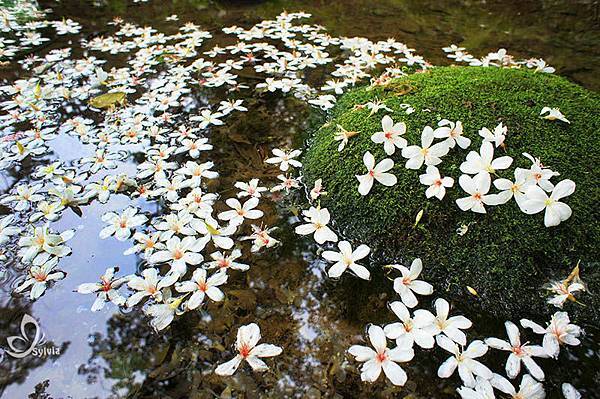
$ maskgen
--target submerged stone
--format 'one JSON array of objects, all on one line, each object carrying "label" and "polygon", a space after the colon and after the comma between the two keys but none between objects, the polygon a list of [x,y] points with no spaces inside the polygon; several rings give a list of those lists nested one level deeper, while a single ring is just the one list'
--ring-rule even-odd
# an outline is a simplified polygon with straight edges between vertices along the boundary
[{"label": "submerged stone", "polygon": [[[591,292],[579,293],[578,298],[586,307],[569,301],[564,307],[579,323],[600,324],[600,301],[592,294],[600,289],[599,251],[600,231],[600,187],[598,183],[600,152],[600,96],[558,76],[526,70],[474,67],[440,67],[392,81],[386,85],[358,88],[341,97],[325,123],[310,137],[303,161],[304,180],[309,187],[320,177],[327,195],[321,199],[321,206],[330,210],[337,228],[354,244],[365,243],[372,247],[376,256],[374,264],[401,263],[408,266],[415,257],[422,258],[424,265],[423,279],[434,283],[436,294],[452,300],[460,298],[467,304],[501,317],[516,319],[526,316],[544,317],[559,309],[547,304],[548,292],[542,288],[545,283],[566,278],[577,262],[581,260],[581,277]],[[484,127],[492,130],[501,122],[508,127],[505,145],[495,149],[495,157],[510,155],[514,160],[510,168],[496,172],[496,176],[514,180],[515,167],[530,169],[531,161],[521,154],[528,153],[561,175],[551,178],[554,184],[564,179],[572,179],[577,185],[575,193],[562,200],[572,208],[573,216],[556,227],[544,227],[544,212],[530,216],[521,211],[514,200],[499,206],[488,206],[486,215],[460,211],[454,200],[468,195],[459,187],[460,165],[470,150],[479,152],[482,140],[477,131]],[[427,124],[435,129],[440,119],[463,122],[465,136],[473,141],[467,150],[455,146],[438,166],[442,176],[454,177],[454,187],[448,189],[443,200],[425,198],[426,186],[419,183],[419,175],[425,173],[425,166],[418,170],[406,170],[400,148],[391,156],[386,155],[382,144],[373,143],[370,136],[381,130],[381,118],[388,113],[395,122],[404,122],[408,130],[404,136],[410,145],[419,144],[422,130]],[[388,157],[396,163],[391,171],[399,180],[392,188],[376,182],[368,195],[359,195],[356,174],[366,173],[362,155],[369,150],[378,162]],[[558,108],[572,123],[542,119],[539,115],[543,107]],[[340,128],[357,132],[340,153],[334,136]],[[383,102],[392,112],[381,110],[370,116],[371,110],[359,105],[376,100]],[[422,211],[421,218],[415,227],[415,219]],[[415,112],[407,113],[407,103]],[[491,193],[499,192],[492,186]]]}]

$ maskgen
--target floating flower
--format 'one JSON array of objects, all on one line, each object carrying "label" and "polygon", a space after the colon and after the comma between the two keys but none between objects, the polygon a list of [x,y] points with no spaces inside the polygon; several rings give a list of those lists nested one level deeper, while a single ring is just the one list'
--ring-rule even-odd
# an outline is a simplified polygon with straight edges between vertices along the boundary
[{"label": "floating flower", "polygon": [[103,309],[106,302],[111,302],[118,306],[122,306],[126,303],[126,299],[118,292],[119,287],[128,281],[128,278],[115,278],[115,274],[120,269],[117,267],[113,267],[106,269],[105,273],[100,277],[100,281],[96,283],[85,283],[78,286],[77,292],[83,294],[97,293],[97,297],[90,310],[94,312]]},{"label": "floating flower", "polygon": [[543,347],[535,345],[521,344],[519,329],[514,323],[507,321],[505,325],[509,340],[508,342],[497,338],[488,338],[485,340],[486,344],[493,348],[511,352],[506,363],[506,372],[509,378],[514,378],[520,373],[521,367],[521,363],[523,363],[531,375],[540,381],[544,380],[544,372],[533,359],[533,357],[539,357],[546,358],[548,355]]},{"label": "floating flower", "polygon": [[126,241],[131,235],[131,229],[132,229],[143,224],[148,220],[146,216],[137,214],[138,209],[131,207],[125,209],[121,215],[114,212],[108,212],[102,216],[102,221],[109,224],[109,225],[100,231],[100,238],[105,239],[114,234],[118,241]]},{"label": "floating flower", "polygon": [[575,324],[571,324],[567,312],[556,312],[552,317],[547,327],[545,328],[530,320],[523,318],[520,322],[524,328],[531,328],[534,333],[544,335],[542,347],[550,357],[557,358],[559,353],[561,344],[576,346],[580,344],[580,340],[578,338],[582,332],[581,328]]},{"label": "floating flower", "polygon": [[28,263],[33,262],[34,265],[41,265],[47,261],[50,257],[65,257],[71,253],[71,249],[63,244],[74,236],[74,230],[67,230],[59,234],[54,234],[50,232],[49,224],[42,226],[34,227],[32,235],[22,236],[17,244],[21,247],[19,252],[24,263]]},{"label": "floating flower", "polygon": [[279,164],[280,170],[284,172],[288,170],[290,166],[295,167],[302,167],[302,163],[295,159],[293,159],[301,154],[301,150],[294,150],[287,152],[280,149],[273,149],[273,153],[274,157],[268,158],[265,162],[272,164]]},{"label": "floating flower", "polygon": [[366,280],[370,280],[370,271],[363,266],[355,263],[369,255],[370,249],[367,245],[360,245],[357,249],[353,251],[349,241],[340,241],[338,244],[339,252],[331,251],[324,251],[322,256],[330,262],[335,262],[335,264],[329,269],[328,274],[330,278],[338,278],[348,269],[355,273],[358,277]]},{"label": "floating flower", "polygon": [[142,276],[131,276],[127,282],[128,287],[137,292],[127,298],[126,303],[127,308],[137,305],[142,300],[147,297],[151,297],[158,302],[161,302],[163,297],[161,289],[171,286],[177,280],[175,275],[168,277],[160,278],[158,269],[154,268],[150,268],[142,271]]},{"label": "floating flower", "polygon": [[383,328],[373,325],[368,328],[368,334],[371,344],[375,350],[365,346],[355,345],[351,346],[348,351],[359,362],[364,362],[361,369],[361,381],[374,382],[379,378],[382,370],[386,376],[394,385],[403,386],[407,380],[406,372],[397,364],[403,362],[407,362],[413,359],[414,355],[413,349],[398,346],[392,349],[387,349],[387,341]]},{"label": "floating flower", "polygon": [[254,371],[261,372],[268,370],[268,366],[259,358],[278,356],[282,352],[282,348],[278,346],[270,344],[257,344],[261,337],[259,325],[252,323],[247,325],[241,326],[238,330],[235,348],[238,353],[234,358],[229,361],[218,366],[215,370],[216,375],[227,376],[232,375],[238,368],[242,361],[246,361]]},{"label": "floating flower", "polygon": [[207,273],[205,269],[199,268],[194,271],[191,280],[177,283],[175,284],[175,288],[178,292],[185,293],[194,292],[187,302],[186,308],[191,310],[195,309],[203,303],[205,296],[216,302],[219,302],[223,300],[224,296],[223,292],[217,287],[223,284],[227,281],[228,277],[225,271],[220,270],[207,278]]},{"label": "floating flower", "polygon": [[145,311],[146,314],[152,318],[150,322],[151,326],[157,331],[160,331],[168,327],[173,320],[176,314],[181,314],[180,306],[188,294],[175,298],[169,297],[163,297],[164,303],[151,304]]},{"label": "floating flower", "polygon": [[267,188],[259,186],[259,179],[251,179],[248,183],[242,182],[236,182],[234,186],[240,190],[240,191],[237,195],[238,198],[246,197],[246,196],[259,198],[261,197],[261,193],[267,191]]},{"label": "floating flower", "polygon": [[217,221],[208,215],[204,220],[194,219],[190,222],[191,227],[197,232],[203,235],[205,239],[210,240],[218,247],[224,249],[229,249],[233,247],[234,241],[229,237],[236,232],[238,226],[231,224],[225,227],[220,227]]},{"label": "floating flower", "polygon": [[394,301],[388,305],[401,322],[390,323],[383,328],[387,338],[395,340],[398,347],[408,348],[412,348],[415,342],[420,347],[428,349],[433,348],[435,341],[430,329],[428,327],[434,323],[435,317],[431,312],[423,309],[418,309],[414,311],[414,317],[411,317],[408,309],[401,301]]},{"label": "floating flower", "polygon": [[50,282],[62,279],[65,277],[65,273],[61,271],[52,272],[58,263],[58,258],[53,257],[40,266],[33,266],[29,269],[27,277],[14,291],[16,294],[24,291],[30,288],[30,294],[29,296],[31,300],[35,300],[43,294]]},{"label": "floating flower", "polygon": [[303,213],[304,218],[307,223],[296,227],[295,230],[296,234],[305,235],[314,234],[314,238],[317,243],[322,244],[328,241],[335,242],[338,240],[337,236],[327,225],[330,221],[330,212],[325,208],[316,208],[311,206],[308,210],[304,210]]},{"label": "floating flower", "polygon": [[14,215],[8,215],[0,218],[0,245],[6,244],[9,241],[10,237],[20,233],[21,229],[14,225]]},{"label": "floating flower", "polygon": [[402,275],[402,277],[395,278],[393,284],[394,289],[400,296],[403,303],[409,308],[413,308],[419,303],[414,293],[421,295],[431,295],[433,291],[433,286],[425,281],[417,280],[422,271],[422,262],[420,258],[415,258],[411,264],[410,270],[402,265],[388,265],[391,267],[400,271]]},{"label": "floating flower", "polygon": [[251,267],[247,264],[236,262],[234,261],[242,256],[241,250],[236,248],[227,256],[219,251],[214,252],[210,255],[213,260],[207,264],[209,268],[218,268],[221,270],[226,270],[230,269],[244,271],[248,270]]},{"label": "floating flower", "polygon": [[200,239],[190,236],[185,237],[181,240],[178,236],[173,236],[166,241],[166,249],[155,252],[148,260],[151,263],[169,263],[171,270],[170,272],[180,276],[186,273],[188,264],[194,266],[200,264],[204,258],[200,253],[208,242],[208,238],[204,237]]},{"label": "floating flower", "polygon": [[225,201],[226,203],[232,210],[225,211],[218,214],[218,218],[222,220],[227,221],[235,225],[239,225],[243,223],[245,219],[249,219],[253,220],[261,218],[263,214],[262,210],[254,209],[259,203],[259,198],[253,197],[246,201],[243,205],[235,198],[230,198]]},{"label": "floating flower", "polygon": [[359,182],[358,192],[362,195],[367,195],[370,191],[375,180],[386,186],[392,186],[396,184],[397,180],[396,176],[390,173],[386,173],[387,171],[393,169],[394,163],[391,159],[387,158],[381,161],[375,166],[375,160],[372,154],[368,150],[363,156],[363,161],[369,173],[362,175],[355,175]]},{"label": "floating flower", "polygon": [[453,355],[446,360],[439,368],[437,373],[440,378],[449,378],[454,372],[458,368],[459,375],[466,387],[474,387],[476,383],[475,375],[488,380],[492,377],[492,373],[489,368],[475,359],[481,357],[487,353],[488,347],[485,343],[479,340],[472,341],[467,348],[461,351],[456,343],[444,335],[438,335],[436,338],[437,345]]}]

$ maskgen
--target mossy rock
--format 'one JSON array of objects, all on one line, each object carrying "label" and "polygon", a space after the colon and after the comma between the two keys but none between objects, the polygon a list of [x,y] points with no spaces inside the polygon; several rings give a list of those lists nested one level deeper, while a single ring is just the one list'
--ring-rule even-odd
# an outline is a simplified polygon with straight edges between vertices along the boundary
[{"label": "mossy rock", "polygon": [[[580,323],[600,326],[600,301],[592,294],[600,291],[599,245],[600,241],[600,166],[600,96],[557,76],[525,70],[475,67],[440,67],[392,81],[386,86],[357,88],[341,97],[325,123],[309,139],[303,162],[304,179],[308,186],[321,177],[328,195],[321,198],[321,206],[329,209],[339,231],[355,245],[366,243],[374,249],[376,265],[397,262],[408,265],[413,258],[420,257],[424,263],[423,279],[433,282],[437,294],[490,312],[497,316],[515,319],[525,316],[541,318],[558,310],[545,303],[548,297],[542,286],[547,282],[566,278],[577,262],[581,260],[581,276],[591,291],[578,295],[584,306],[570,302],[564,307]],[[509,169],[498,172],[498,177],[513,179],[514,167],[530,168],[532,162],[521,154],[528,152],[560,175],[551,179],[555,184],[562,179],[572,179],[577,185],[575,193],[563,200],[574,210],[572,216],[557,227],[545,228],[543,213],[529,215],[522,213],[514,200],[499,206],[487,207],[487,215],[461,211],[454,201],[466,195],[458,185],[459,167],[470,150],[478,151],[482,140],[477,131],[484,126],[492,130],[500,121],[508,128],[506,148],[496,148],[495,157],[509,155],[515,160]],[[426,124],[435,128],[441,119],[463,122],[465,135],[473,141],[466,151],[455,146],[438,166],[442,175],[455,178],[455,186],[448,190],[443,200],[425,198],[426,186],[419,183],[419,175],[425,173],[425,165],[419,170],[407,170],[399,149],[392,155],[395,165],[391,172],[397,176],[398,184],[388,188],[376,182],[368,196],[359,195],[356,174],[364,174],[363,154],[369,150],[378,162],[387,157],[382,146],[371,141],[371,134],[381,130],[381,119],[386,111],[369,116],[370,110],[354,106],[376,99],[384,102],[393,112],[387,112],[394,121],[406,123],[408,145],[420,144],[420,135]],[[345,149],[339,153],[334,136],[338,124],[347,130],[360,132],[350,139]],[[539,118],[544,106],[559,108],[572,124]],[[401,104],[410,104],[416,111],[408,115]],[[469,226],[466,235],[456,234],[461,225]],[[415,218],[422,209],[423,215],[415,229]],[[467,286],[473,287],[479,295],[469,294]]]}]

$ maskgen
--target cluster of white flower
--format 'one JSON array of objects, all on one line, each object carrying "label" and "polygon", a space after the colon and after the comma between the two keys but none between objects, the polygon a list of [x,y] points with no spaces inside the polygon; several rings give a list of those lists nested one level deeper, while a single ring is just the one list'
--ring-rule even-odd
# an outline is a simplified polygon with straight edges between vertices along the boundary
[{"label": "cluster of white flower", "polygon": [[[526,318],[520,321],[522,327],[531,329],[535,334],[543,335],[543,345],[529,345],[529,341],[522,344],[518,327],[510,321],[505,322],[509,341],[493,338],[472,341],[467,345],[467,336],[464,331],[472,327],[472,322],[464,316],[450,316],[450,304],[441,297],[434,301],[435,314],[426,309],[416,308],[419,302],[415,294],[427,296],[433,294],[433,285],[418,279],[423,268],[421,259],[416,258],[409,268],[402,265],[386,265],[387,269],[400,271],[400,276],[393,280],[394,291],[400,296],[400,301],[389,302],[389,307],[399,320],[384,326],[371,325],[368,329],[368,337],[372,347],[353,345],[347,350],[359,362],[363,363],[361,370],[361,380],[369,382],[377,381],[382,371],[394,385],[403,386],[409,377],[398,363],[410,362],[415,356],[414,345],[429,350],[436,345],[452,355],[438,368],[438,377],[449,378],[456,370],[464,385],[456,391],[465,399],[493,399],[495,389],[514,398],[543,399],[546,392],[541,382],[545,379],[544,372],[534,360],[535,357],[548,358],[557,358],[562,345],[580,345],[579,337],[582,333],[581,327],[571,323],[567,312],[555,312],[546,328]],[[356,262],[367,257],[370,251],[369,247],[363,244],[353,251],[349,241],[339,241],[339,252],[327,250],[322,253],[323,258],[335,264],[328,271],[329,277],[336,278],[348,269],[361,279],[370,280],[370,271]],[[327,209],[313,207],[304,212],[306,223],[296,227],[296,233],[303,235],[314,234],[315,241],[320,244],[337,241],[337,235],[328,226],[330,215]],[[493,372],[479,359],[487,353],[490,348],[510,352],[506,365],[506,375],[512,380],[521,374],[521,363],[527,370],[528,374],[524,374],[518,390],[504,376]],[[578,276],[578,267],[566,281],[553,283],[551,288],[557,295],[548,302],[560,306],[568,299],[574,300],[573,292],[586,289]],[[562,387],[566,399],[580,398],[579,394],[570,384],[566,383]],[[395,341],[395,348],[388,348],[388,340]]]},{"label": "cluster of white flower", "polygon": [[459,63],[466,63],[472,66],[515,68],[525,67],[529,69],[533,69],[537,72],[552,73],[556,70],[552,67],[547,65],[543,59],[532,58],[523,60],[517,60],[512,56],[507,53],[507,50],[502,48],[495,52],[491,52],[480,59],[476,58],[463,48],[453,44],[443,48],[444,52],[447,53],[447,57]]},{"label": "cluster of white flower", "polygon": [[[124,67],[103,70],[104,60],[93,55],[71,60],[71,49],[57,49],[19,61],[34,76],[0,87],[3,129],[0,135],[0,170],[10,170],[30,161],[35,166],[29,180],[18,183],[1,201],[27,222],[16,226],[14,214],[0,219],[0,244],[18,242],[20,261],[31,266],[17,293],[30,289],[31,300],[40,297],[50,281],[64,278],[66,273],[53,270],[72,251],[65,243],[74,236],[73,229],[55,234],[49,224],[60,219],[67,208],[81,214],[91,202],[108,203],[113,196],[122,195],[160,203],[164,210],[160,216],[149,215],[133,203],[122,209],[105,213],[99,237],[133,242],[125,254],[143,257],[145,267],[139,273],[117,277],[118,267],[109,267],[96,283],[78,283],[78,293],[97,295],[90,309],[97,312],[109,302],[120,307],[142,307],[156,330],[166,329],[178,315],[199,309],[208,301],[222,302],[230,273],[247,271],[251,266],[238,260],[244,257],[242,241],[251,241],[251,253],[274,247],[279,243],[271,235],[275,228],[257,224],[272,193],[288,193],[300,188],[301,179],[293,170],[301,166],[298,150],[273,149],[266,162],[282,171],[269,189],[256,178],[235,183],[236,195],[222,199],[206,182],[220,177],[211,158],[211,129],[226,125],[230,115],[249,111],[241,98],[231,98],[214,104],[200,103],[192,94],[193,89],[225,88],[228,94],[251,89],[261,93],[290,94],[316,107],[329,110],[343,91],[383,70],[383,74],[372,83],[379,84],[403,74],[399,65],[425,67],[429,65],[405,45],[391,39],[374,43],[364,38],[332,38],[320,26],[293,23],[310,15],[303,13],[283,13],[273,20],[263,21],[248,29],[234,26],[222,30],[238,40],[225,48],[215,45],[202,53],[200,49],[212,35],[193,23],[184,24],[174,36],[114,19],[115,35],[80,41],[83,48],[91,53],[133,53]],[[469,389],[487,390],[486,380],[505,393],[515,389],[474,366],[485,344],[473,344],[461,353],[455,343],[467,344],[463,329],[470,328],[470,321],[460,316],[448,317],[448,303],[442,299],[436,301],[437,316],[425,310],[408,311],[418,304],[416,295],[431,295],[433,287],[418,279],[422,266],[418,259],[409,268],[393,265],[401,274],[393,283],[401,299],[390,306],[401,322],[369,329],[374,351],[356,347],[350,351],[360,360],[367,360],[362,379],[374,381],[382,369],[395,384],[403,384],[407,377],[398,364],[414,357],[413,346],[432,347],[435,343],[454,354],[440,373],[446,375],[458,367]],[[373,135],[373,141],[382,145],[390,157],[400,148],[409,168],[429,167],[420,180],[429,187],[427,195],[442,199],[454,180],[441,177],[435,166],[453,146],[468,147],[460,122],[440,121],[438,129],[425,128],[420,146],[411,146],[401,137],[407,128],[386,115],[382,121],[382,131]],[[259,358],[279,355],[281,347],[260,343],[260,329],[254,322],[238,329],[235,358],[216,368],[216,374],[231,375],[245,359],[256,372],[268,369]],[[312,235],[319,244],[338,241],[329,212],[314,202],[326,193],[319,179],[308,193],[315,206],[303,212],[304,223],[295,228],[298,234]],[[337,250],[325,250],[322,257],[333,263],[328,275],[339,278],[347,269],[363,279],[371,278],[368,269],[359,263],[370,254],[369,246],[340,241]],[[532,168],[521,173],[526,180],[534,179],[540,191],[525,197],[528,211],[540,211],[541,194],[552,192],[543,202],[546,211],[571,189],[548,181],[555,174],[535,160]],[[552,327],[544,328],[530,321],[524,324],[545,337],[544,352],[553,357],[560,343],[574,344],[579,331],[558,313]],[[367,195],[375,181],[388,186],[396,184],[391,158],[377,162],[368,152],[364,158],[368,173],[358,176],[362,194]],[[465,168],[489,179],[489,167],[502,168],[488,153],[492,142],[499,146],[504,138],[497,130],[481,132],[490,144],[467,160]],[[19,28],[21,45],[34,46],[46,40],[34,31],[39,27],[52,25],[58,34],[75,33],[81,28],[75,21],[29,23]],[[87,152],[72,162],[54,159],[51,144],[58,136],[78,140]],[[337,62],[317,88],[308,84],[305,71],[333,64]],[[63,120],[64,104],[73,104],[98,113],[98,119],[76,116]],[[392,112],[384,103],[376,101],[362,105],[374,115],[381,111]],[[144,158],[134,171],[123,167],[132,152]],[[247,68],[262,78],[252,86],[237,71]],[[339,127],[340,152],[354,134]],[[396,348],[387,350],[387,338],[396,340]],[[568,333],[556,335],[558,325]],[[2,41],[3,56],[10,57]],[[415,111],[406,103],[406,114]],[[465,176],[475,188],[474,177]],[[433,145],[434,137],[445,139]],[[564,216],[562,204],[556,208]]]},{"label": "cluster of white flower", "polygon": [[[493,180],[494,185],[500,192],[493,194],[489,193],[492,184],[492,176],[497,177],[497,171],[509,168],[514,160],[509,156],[494,157],[494,148],[504,146],[508,128],[501,123],[491,131],[485,126],[478,131],[483,140],[479,151],[470,151],[460,166],[461,175],[458,180],[460,186],[469,196],[455,200],[460,210],[486,214],[486,205],[491,206],[505,204],[513,197],[520,208],[525,214],[535,214],[545,210],[544,223],[546,227],[556,226],[570,217],[572,212],[571,208],[559,200],[572,194],[575,189],[575,183],[568,179],[561,181],[555,186],[549,179],[560,174],[542,165],[539,160],[526,153],[522,154],[532,161],[530,169],[516,168],[514,172],[515,182],[505,178],[497,178]],[[403,136],[406,132],[406,125],[402,122],[395,123],[389,115],[384,115],[381,121],[382,130],[373,134],[371,140],[377,144],[383,144],[385,153],[390,157],[398,148],[406,160],[404,168],[418,170],[425,165],[427,170],[420,177],[420,182],[428,187],[425,193],[427,198],[435,197],[442,201],[447,189],[454,186],[454,179],[450,177],[442,177],[437,166],[442,163],[442,158],[457,146],[466,150],[471,144],[471,140],[463,135],[463,125],[461,121],[453,122],[442,118],[435,130],[429,126],[425,126],[422,132],[420,145],[409,145]],[[375,181],[389,187],[397,184],[397,177],[390,172],[395,163],[391,158],[386,158],[377,163],[373,155],[368,150],[364,155],[363,160],[367,170],[366,174],[356,176],[359,182],[358,191],[363,196],[370,192]],[[337,150],[342,151],[352,135],[340,126],[334,138],[342,141]],[[546,119],[566,121],[559,110],[554,109]],[[382,103],[379,108],[392,112]],[[443,139],[434,144],[435,138]],[[543,113],[551,111],[545,107]]]},{"label": "cluster of white flower", "polygon": [[65,19],[58,21],[51,21],[43,20],[45,13],[40,10],[36,1],[26,0],[18,0],[0,7],[0,31],[5,34],[0,39],[0,61],[5,62],[15,58],[20,52],[40,45],[50,40],[37,31],[44,28],[53,27],[57,35],[74,34],[79,33],[81,28],[80,24],[70,19]]},{"label": "cluster of white flower", "polygon": [[[226,124],[229,115],[249,111],[241,98],[228,98],[215,104],[203,103],[195,114],[189,115],[190,104],[197,104],[192,91],[198,88],[226,88],[228,94],[243,90],[292,95],[324,110],[333,106],[337,96],[379,68],[390,78],[401,74],[399,63],[425,67],[427,63],[404,44],[391,40],[374,43],[362,38],[333,38],[319,26],[293,23],[310,15],[303,13],[283,13],[274,20],[264,21],[247,30],[239,27],[223,28],[224,32],[237,38],[237,44],[199,50],[212,35],[191,22],[183,25],[175,35],[166,35],[151,27],[142,27],[114,18],[115,34],[80,41],[82,48],[93,53],[133,53],[125,67],[104,70],[105,59],[91,55],[81,59],[71,59],[71,49],[54,49],[42,57],[34,55],[18,62],[33,76],[0,87],[3,129],[0,144],[0,170],[11,170],[31,161],[35,165],[29,181],[24,180],[0,200],[17,214],[0,218],[0,243],[18,243],[22,263],[30,264],[26,278],[14,291],[18,293],[30,289],[30,299],[37,299],[52,281],[64,278],[66,273],[54,270],[71,249],[64,243],[74,236],[73,229],[55,235],[49,224],[60,220],[68,208],[81,215],[88,205],[96,201],[105,205],[116,195],[159,202],[165,207],[161,215],[151,215],[134,204],[103,214],[99,237],[133,242],[125,254],[143,257],[147,266],[137,274],[117,277],[118,267],[109,267],[96,283],[79,283],[77,292],[97,295],[90,309],[98,312],[109,302],[121,307],[142,306],[155,330],[166,329],[177,315],[200,308],[207,301],[222,301],[226,293],[221,290],[232,271],[246,271],[251,266],[242,262],[244,241],[251,241],[250,252],[275,247],[279,241],[271,236],[275,228],[257,224],[264,215],[260,205],[269,192],[287,194],[300,187],[300,179],[290,171],[301,166],[298,150],[272,149],[273,155],[265,161],[278,167],[282,172],[268,189],[257,178],[233,184],[239,191],[234,197],[221,199],[217,193],[208,191],[207,180],[219,178],[211,158],[210,130]],[[71,20],[31,22],[21,26],[12,16],[3,20],[11,26],[2,26],[20,38],[20,46],[36,46],[47,40],[34,30],[52,25],[58,35],[80,32],[80,24]],[[239,359],[245,359],[257,370],[264,369],[257,357],[276,355],[277,349],[254,348],[257,327],[251,324],[238,340]],[[75,139],[83,145],[83,154],[72,161],[55,159],[52,143],[58,137]],[[336,64],[325,81],[315,88],[306,83],[305,71],[330,66],[334,59],[329,52],[336,52]],[[320,209],[306,213],[318,239],[332,240],[320,223],[328,223]],[[101,118],[88,118],[77,115],[65,120],[62,113],[67,103],[97,112]],[[236,72],[248,68],[265,78],[251,86]],[[134,172],[124,167],[133,152],[144,156]],[[367,270],[340,258],[339,273],[344,265],[368,278]],[[369,252],[363,246],[354,254],[356,261]],[[14,55],[2,39],[3,57]],[[311,194],[314,199],[325,193],[316,185]],[[226,367],[231,373],[235,368],[231,364]],[[27,223],[15,225],[16,219]]]}]

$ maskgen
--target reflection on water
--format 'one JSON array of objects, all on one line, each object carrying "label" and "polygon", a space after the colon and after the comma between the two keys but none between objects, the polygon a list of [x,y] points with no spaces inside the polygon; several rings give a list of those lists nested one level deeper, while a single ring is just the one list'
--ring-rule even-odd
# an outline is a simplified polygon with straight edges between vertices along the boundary
[{"label": "reflection on water", "polygon": [[[79,284],[95,280],[108,266],[119,265],[122,276],[140,269],[138,258],[120,255],[131,245],[127,242],[97,239],[102,226],[100,216],[107,211],[123,209],[132,201],[123,195],[115,195],[105,204],[92,203],[80,217],[69,210],[54,226],[59,232],[76,226],[78,232],[70,242],[74,255],[61,259],[60,268],[69,274],[34,303],[10,294],[22,275],[10,261],[0,268],[0,342],[17,333],[23,313],[36,317],[47,339],[62,349],[59,356],[18,360],[5,356],[0,365],[0,388],[4,398],[45,397],[101,398],[112,397],[210,398],[247,397],[453,397],[458,379],[441,380],[435,376],[438,365],[444,360],[444,353],[421,351],[406,368],[410,380],[403,389],[382,382],[371,385],[360,383],[355,362],[348,362],[344,351],[352,344],[363,342],[365,323],[390,321],[386,303],[393,297],[385,276],[379,273],[369,285],[344,276],[341,281],[327,280],[323,264],[315,258],[317,249],[308,242],[298,240],[290,228],[295,202],[275,198],[265,209],[265,224],[280,226],[276,236],[284,244],[269,254],[249,255],[242,260],[253,267],[246,273],[232,273],[224,301],[175,321],[167,333],[155,334],[144,315],[137,310],[123,314],[110,304],[98,313],[90,312],[92,297],[72,293]],[[376,40],[393,36],[413,47],[435,64],[443,61],[441,47],[453,42],[465,45],[474,55],[502,47],[510,48],[517,55],[542,56],[562,74],[595,90],[600,87],[597,62],[600,38],[597,2],[508,2],[509,6],[490,2],[463,1],[461,6],[441,4],[437,1],[299,1],[232,2],[182,1],[167,3],[154,0],[136,5],[119,0],[96,1],[100,6],[70,0],[58,3],[41,1],[41,6],[53,9],[53,18],[69,17],[83,24],[82,37],[92,37],[104,33],[106,23],[118,14],[139,25],[150,25],[166,33],[174,33],[179,25],[165,22],[166,15],[179,14],[182,22],[191,20],[211,30],[219,39],[219,27],[234,25],[248,25],[277,14],[283,10],[306,10],[336,35],[362,35]],[[215,129],[211,139],[218,155],[215,160],[221,176],[210,190],[225,195],[234,182],[254,177],[273,178],[276,174],[261,161],[270,147],[300,142],[309,122],[308,108],[291,98],[282,100],[265,96],[245,99],[251,112],[235,120],[228,120],[228,129]],[[231,356],[237,327],[254,321],[260,325],[264,339],[285,348],[266,374],[252,374],[248,368],[225,380],[212,373],[214,365]],[[556,367],[556,363],[541,362],[548,375],[547,389],[556,392],[562,382],[571,381],[578,387],[592,389],[600,378],[597,331],[589,330],[583,346],[572,352],[579,360],[576,368]],[[67,137],[53,141],[54,155],[68,162],[92,150]],[[502,330],[501,323],[470,314],[481,329],[473,334],[496,335]],[[0,191],[5,192],[19,179],[27,179],[27,164],[18,176],[2,176]],[[0,70],[1,77],[12,79],[24,72],[11,65]],[[133,204],[152,214],[160,211],[158,204],[139,201]],[[68,46],[67,39],[58,37],[39,51]],[[202,92],[189,107],[219,100],[218,93],[208,100]],[[503,356],[499,355],[488,363],[497,371],[503,368]],[[123,171],[135,170],[134,158],[122,166]],[[111,62],[116,65],[123,60],[116,55]],[[588,390],[588,398],[598,394]]]}]

